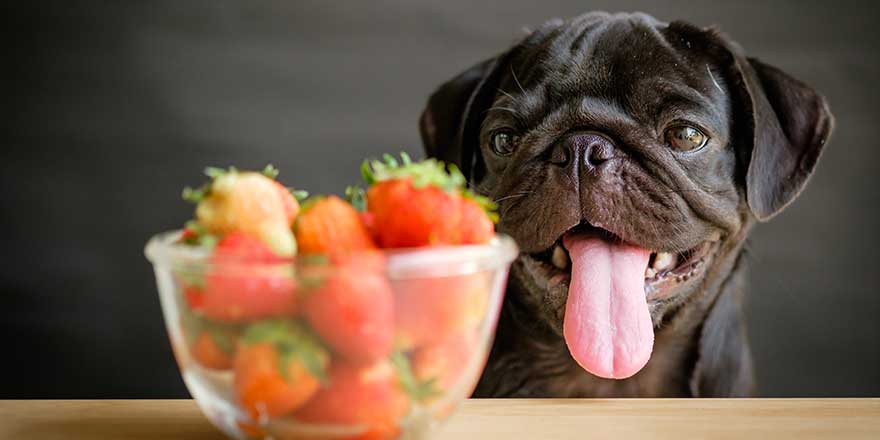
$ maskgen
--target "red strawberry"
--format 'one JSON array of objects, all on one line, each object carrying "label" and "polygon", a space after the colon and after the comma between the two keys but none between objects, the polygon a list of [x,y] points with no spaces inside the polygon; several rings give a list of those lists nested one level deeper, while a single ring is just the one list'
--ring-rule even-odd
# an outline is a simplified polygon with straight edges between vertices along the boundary
[{"label": "red strawberry", "polygon": [[223,370],[232,368],[233,356],[240,329],[235,326],[224,325],[207,320],[182,309],[181,318],[181,329],[192,358],[204,368]]},{"label": "red strawberry", "polygon": [[233,363],[232,354],[224,349],[218,342],[216,337],[207,332],[203,332],[197,337],[191,348],[191,354],[196,361],[205,368],[223,370],[231,368]]},{"label": "red strawberry", "polygon": [[386,360],[370,366],[364,367],[343,363],[332,364],[329,372],[328,387],[321,389],[307,404],[294,414],[294,418],[302,422],[357,425],[364,425],[369,429],[364,438],[390,438],[396,434],[398,421],[406,414],[409,408],[409,400],[400,383],[395,368]]},{"label": "red strawberry", "polygon": [[367,191],[368,209],[373,215],[373,226],[375,235],[380,245],[387,248],[400,247],[412,247],[448,244],[456,244],[460,242],[460,232],[457,228],[460,222],[460,200],[438,188],[430,186],[416,189],[409,178],[387,180],[374,185]]},{"label": "red strawberry", "polygon": [[180,243],[188,244],[193,242],[198,239],[199,235],[197,231],[191,227],[187,226],[183,230],[179,240]]},{"label": "red strawberry", "polygon": [[362,223],[370,232],[374,231],[374,227],[375,223],[373,214],[369,212],[358,212]]},{"label": "red strawberry", "polygon": [[394,318],[393,299],[391,289],[384,275],[382,254],[376,252],[362,252],[333,258],[335,264],[317,272],[324,277],[316,281],[317,286],[303,295],[303,313],[308,323],[330,347],[349,361],[357,363],[371,363],[387,357],[391,351],[394,329]]},{"label": "red strawberry", "polygon": [[329,361],[329,355],[316,339],[300,326],[290,321],[264,321],[247,328],[240,343],[234,362],[234,385],[236,396],[241,404],[255,420],[289,413],[300,407],[318,391],[321,382],[325,377],[325,369]]},{"label": "red strawberry", "polygon": [[395,343],[399,348],[407,349],[441,341],[451,335],[477,326],[484,317],[488,301],[489,291],[488,277],[483,272],[460,276],[421,278],[404,278],[393,280],[392,285],[395,297],[396,327]]},{"label": "red strawberry", "polygon": [[280,260],[266,245],[244,233],[235,232],[229,234],[218,243],[211,258],[212,265],[209,273],[205,276],[205,286],[199,311],[207,317],[224,321],[245,321],[265,317],[291,315],[296,311],[295,285],[291,269],[280,262]]},{"label": "red strawberry", "polygon": [[327,254],[372,249],[376,247],[369,232],[362,222],[359,213],[348,203],[336,196],[327,196],[307,201],[302,213],[297,220],[295,229],[299,250],[303,254]]},{"label": "red strawberry", "polygon": [[201,312],[204,302],[204,292],[202,288],[197,286],[186,286],[183,291],[183,295],[186,303],[190,309],[195,312]]},{"label": "red strawberry", "polygon": [[[415,379],[421,382],[433,381],[433,384],[443,390],[450,390],[461,379],[464,372],[469,366],[474,356],[478,354],[478,333],[474,331],[464,331],[450,336],[438,343],[422,347],[414,351],[411,359],[412,369]],[[472,386],[476,385],[477,374],[474,376]],[[472,390],[465,390],[469,395]]]},{"label": "red strawberry", "polygon": [[371,185],[367,192],[367,208],[373,216],[372,223],[375,238],[381,247],[411,247],[437,245],[476,244],[487,242],[492,236],[492,210],[494,206],[488,199],[473,194],[465,189],[465,179],[455,166],[448,167],[441,162],[431,159],[416,163],[411,162],[404,153],[401,163],[387,155],[384,163],[377,161],[365,162],[362,169],[366,182]]},{"label": "red strawberry", "polygon": [[494,235],[494,225],[490,217],[486,213],[485,209],[477,201],[467,198],[461,203],[461,219],[460,223],[461,243],[470,244],[488,243]]}]

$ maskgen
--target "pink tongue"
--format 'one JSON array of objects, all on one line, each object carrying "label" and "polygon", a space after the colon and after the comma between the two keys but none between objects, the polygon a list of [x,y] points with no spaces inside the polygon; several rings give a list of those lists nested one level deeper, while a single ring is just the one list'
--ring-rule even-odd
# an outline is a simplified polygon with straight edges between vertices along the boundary
[{"label": "pink tongue", "polygon": [[583,368],[595,375],[606,378],[621,379],[632,376],[645,366],[652,352],[654,336],[652,323],[644,291],[644,275],[650,256],[650,251],[628,244],[610,242],[593,233],[569,233],[563,237],[563,244],[568,251],[572,262],[572,272],[564,320],[564,336],[571,355]]}]

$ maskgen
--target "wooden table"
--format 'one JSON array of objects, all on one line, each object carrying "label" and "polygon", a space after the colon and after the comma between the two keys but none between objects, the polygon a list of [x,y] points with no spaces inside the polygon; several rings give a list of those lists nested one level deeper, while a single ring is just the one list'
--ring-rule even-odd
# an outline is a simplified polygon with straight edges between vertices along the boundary
[{"label": "wooden table", "polygon": [[[794,439],[831,438],[837,440],[855,438],[880,439],[880,399],[784,399],[680,400],[676,399],[612,400],[524,400],[469,400],[434,438],[459,440],[476,439],[637,439],[666,438],[679,440],[695,438],[729,439]],[[215,439],[224,438],[202,416],[191,400],[82,400],[60,401],[0,401],[0,439],[92,439],[103,438],[126,439]]]}]

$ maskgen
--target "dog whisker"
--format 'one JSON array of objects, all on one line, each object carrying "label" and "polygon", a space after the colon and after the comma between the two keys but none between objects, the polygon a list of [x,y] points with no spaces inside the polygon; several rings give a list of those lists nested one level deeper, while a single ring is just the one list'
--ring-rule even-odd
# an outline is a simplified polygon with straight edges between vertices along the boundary
[{"label": "dog whisker", "polygon": [[736,190],[729,189],[713,191],[714,190],[690,189],[671,189],[667,191],[658,191],[655,193],[664,195],[673,194],[681,194],[689,192],[710,194],[717,195],[721,195],[734,193]]},{"label": "dog whisker", "polygon": [[508,107],[495,106],[487,109],[486,112],[487,113],[491,111],[504,111],[517,115],[517,111],[513,109]]},{"label": "dog whisker", "polygon": [[522,85],[518,79],[516,75],[515,71],[512,65],[511,64],[510,69],[511,73],[514,80],[517,85],[522,93],[524,94],[526,93]]},{"label": "dog whisker", "polygon": [[499,198],[494,200],[495,203],[498,203],[502,201],[519,197],[524,197],[524,196],[532,194],[531,190],[528,192],[524,192],[516,193]]},{"label": "dog whisker", "polygon": [[512,95],[501,88],[499,88],[498,87],[497,92],[502,94],[507,97],[513,101],[514,101],[518,100]]},{"label": "dog whisker", "polygon": [[515,102],[519,99],[515,97],[509,93],[500,88],[498,88],[497,91],[502,94],[509,98],[511,100]]},{"label": "dog whisker", "polygon": [[724,93],[724,91],[717,81],[710,68],[708,64],[707,63],[706,68],[710,78],[717,89],[723,93]]}]

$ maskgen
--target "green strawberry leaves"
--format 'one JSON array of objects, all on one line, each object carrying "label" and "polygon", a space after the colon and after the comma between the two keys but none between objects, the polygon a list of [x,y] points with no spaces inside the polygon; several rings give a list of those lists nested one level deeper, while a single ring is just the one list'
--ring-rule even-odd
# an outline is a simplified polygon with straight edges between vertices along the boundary
[{"label": "green strawberry leaves", "polygon": [[236,167],[231,167],[227,170],[215,167],[206,167],[203,172],[203,173],[212,180],[198,187],[194,188],[188,186],[183,189],[182,194],[182,198],[186,201],[194,204],[198,204],[210,195],[212,187],[213,180],[229,172],[237,172]]},{"label": "green strawberry leaves", "polygon": [[267,164],[261,172],[263,175],[273,180],[275,180],[279,174],[281,172],[271,164]]},{"label": "green strawberry leaves", "polygon": [[408,358],[401,352],[395,352],[391,355],[390,360],[398,374],[398,380],[400,385],[403,390],[412,400],[421,402],[437,396],[441,395],[442,391],[436,386],[436,379],[432,378],[424,381],[419,381],[413,373]]},{"label": "green strawberry leaves", "polygon": [[404,178],[411,179],[413,187],[417,189],[431,185],[447,192],[460,194],[463,198],[473,201],[484,210],[491,221],[497,223],[498,217],[496,210],[498,206],[489,198],[475,193],[467,187],[466,178],[455,164],[447,164],[433,158],[427,159],[414,163],[406,152],[400,152],[400,161],[388,154],[383,155],[383,161],[375,160],[366,160],[362,163],[361,170],[362,177],[368,186],[381,181]]},{"label": "green strawberry leaves", "polygon": [[184,235],[181,239],[181,243],[192,246],[204,247],[210,249],[214,247],[219,240],[217,236],[210,234],[197,220],[191,220],[186,222]]},{"label": "green strawberry leaves", "polygon": [[187,340],[188,345],[192,346],[202,333],[206,333],[218,347],[224,353],[229,356],[233,356],[235,349],[236,333],[241,329],[234,325],[216,323],[200,317],[191,312],[184,310],[181,314],[181,323],[184,335]]},{"label": "green strawberry leaves", "polygon": [[296,322],[284,320],[266,320],[252,325],[245,330],[242,340],[245,344],[251,345],[259,343],[270,343],[277,352],[279,363],[279,374],[288,380],[287,373],[290,362],[296,360],[302,363],[303,367],[322,384],[327,384],[328,378],[325,370],[326,360],[329,355],[316,336],[305,326]]},{"label": "green strawberry leaves", "polygon": [[[219,237],[209,233],[197,220],[191,220],[186,222],[183,232],[178,243],[188,246],[203,248],[209,251],[213,249],[219,241]],[[174,268],[174,274],[187,286],[204,287],[205,283],[204,274],[204,267],[197,265],[186,265]]]},{"label": "green strawberry leaves", "polygon": [[205,184],[200,187],[196,188],[192,188],[188,186],[182,190],[181,197],[186,201],[194,204],[198,204],[207,197],[210,193],[210,184]]},{"label": "green strawberry leaves", "polygon": [[231,165],[228,169],[224,169],[216,167],[206,167],[204,170],[204,174],[213,180],[224,175],[228,173],[237,173],[238,169]]},{"label": "green strawberry leaves", "polygon": [[303,190],[297,190],[291,187],[287,187],[288,190],[291,194],[297,201],[299,203],[303,203],[309,197],[309,193],[307,191]]},{"label": "green strawberry leaves", "polygon": [[472,201],[482,208],[490,220],[494,223],[498,223],[499,219],[499,216],[497,212],[497,204],[489,198],[484,196],[478,195],[470,190],[464,190],[462,193],[462,197]]},{"label": "green strawberry leaves", "polygon": [[[188,187],[183,188],[181,196],[186,201],[195,204],[199,203],[210,195],[213,181],[222,176],[231,173],[238,173],[239,171],[236,167],[231,166],[226,169],[215,167],[206,167],[203,172],[206,176],[210,178],[210,181],[196,188]],[[271,164],[267,164],[259,173],[275,181],[280,171]],[[303,195],[299,192],[289,188],[291,192],[299,201],[299,197],[305,198],[307,194]]]},{"label": "green strawberry leaves", "polygon": [[412,179],[412,183],[415,188],[420,188],[431,185],[449,192],[454,192],[462,190],[466,183],[465,178],[454,164],[448,166],[444,163],[435,159],[428,159],[414,163],[406,153],[401,153],[400,161],[388,154],[383,155],[383,161],[375,160],[367,160],[362,164],[361,172],[365,182],[369,185],[386,180],[405,178]]},{"label": "green strawberry leaves", "polygon": [[234,354],[235,346],[235,338],[227,332],[223,332],[212,328],[212,329],[207,330],[209,335],[221,351],[223,351],[226,355],[231,356]]},{"label": "green strawberry leaves", "polygon": [[345,193],[346,200],[357,210],[360,212],[366,212],[366,194],[364,189],[358,185],[351,185],[346,188]]},{"label": "green strawberry leaves", "polygon": [[315,204],[324,199],[328,196],[320,195],[315,195],[308,198],[300,202],[300,214],[303,214],[309,211]]}]

